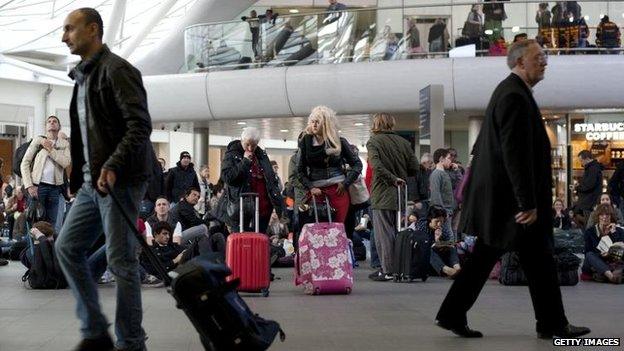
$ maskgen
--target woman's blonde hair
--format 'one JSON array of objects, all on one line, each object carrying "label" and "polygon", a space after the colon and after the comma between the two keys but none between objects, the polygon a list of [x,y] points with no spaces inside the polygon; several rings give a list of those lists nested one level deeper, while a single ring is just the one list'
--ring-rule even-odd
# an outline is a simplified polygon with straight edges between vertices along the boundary
[{"label": "woman's blonde hair", "polygon": [[[328,107],[320,105],[313,108],[308,118],[308,122],[313,119],[319,119],[321,128],[321,135],[325,143],[326,154],[336,156],[341,154],[341,142],[339,137],[335,111]],[[309,126],[305,128],[307,134],[312,134],[312,130]]]},{"label": "woman's blonde hair", "polygon": [[387,132],[393,130],[396,123],[395,118],[391,115],[387,113],[376,113],[373,117],[372,127],[371,131],[374,133]]}]

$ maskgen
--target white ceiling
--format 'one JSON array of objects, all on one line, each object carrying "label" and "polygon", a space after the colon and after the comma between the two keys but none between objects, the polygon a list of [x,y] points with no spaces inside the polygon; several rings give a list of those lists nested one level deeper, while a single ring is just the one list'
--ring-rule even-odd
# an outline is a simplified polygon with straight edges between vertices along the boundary
[{"label": "white ceiling", "polygon": [[[63,65],[71,56],[66,47],[61,41],[62,34],[61,30],[63,21],[69,12],[82,7],[92,7],[100,11],[105,28],[110,21],[114,0],[0,0],[0,53],[13,55],[26,61],[48,67],[64,69]],[[134,0],[127,0],[123,23],[118,37],[109,45],[115,50],[123,49],[124,45],[132,42],[132,37],[138,33],[148,19],[157,12],[160,6],[165,0],[142,1]],[[149,50],[172,30],[177,20],[181,19],[197,0],[178,0],[175,4],[149,33],[129,58],[133,61],[145,55]]]}]

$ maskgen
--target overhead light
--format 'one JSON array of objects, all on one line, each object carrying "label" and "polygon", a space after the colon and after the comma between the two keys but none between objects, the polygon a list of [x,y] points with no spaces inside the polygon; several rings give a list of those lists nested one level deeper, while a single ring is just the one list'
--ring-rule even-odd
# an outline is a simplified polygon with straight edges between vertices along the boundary
[{"label": "overhead light", "polygon": [[574,21],[574,17],[570,17],[569,20],[570,23],[573,23]]},{"label": "overhead light", "polygon": [[[599,16],[600,19],[603,19],[605,15],[606,14],[601,13]],[[623,15],[624,17],[624,14]]]},{"label": "overhead light", "polygon": [[512,27],[512,32],[515,33],[519,32],[520,31],[520,27],[519,26],[516,26]]},{"label": "overhead light", "polygon": [[289,130],[287,129],[281,129],[280,132],[285,133],[289,132]]},{"label": "overhead light", "polygon": [[342,130],[338,130],[338,133],[342,133]]},{"label": "overhead light", "polygon": [[354,122],[354,126],[363,126],[364,124],[360,122],[356,122],[355,124]]},{"label": "overhead light", "polygon": [[584,18],[585,21],[589,21],[590,19],[589,15],[585,15]]},{"label": "overhead light", "polygon": [[236,123],[238,124],[236,125],[245,125],[248,123],[241,121]]},{"label": "overhead light", "polygon": [[297,9],[290,9],[289,12],[293,14],[299,13],[299,10]]},{"label": "overhead light", "polygon": [[624,18],[624,13],[622,13],[622,17]]}]

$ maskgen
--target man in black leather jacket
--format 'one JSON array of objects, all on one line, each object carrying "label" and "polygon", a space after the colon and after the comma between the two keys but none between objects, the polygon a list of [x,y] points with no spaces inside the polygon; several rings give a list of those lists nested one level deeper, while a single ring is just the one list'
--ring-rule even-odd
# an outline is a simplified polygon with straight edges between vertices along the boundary
[{"label": "man in black leather jacket", "polygon": [[[82,342],[74,349],[94,351],[115,349],[108,331],[109,324],[101,310],[97,295],[97,288],[87,266],[86,253],[101,232],[106,234],[108,268],[115,276],[117,284],[117,305],[115,325],[116,347],[120,350],[144,350],[146,337],[141,325],[142,321],[141,294],[136,246],[138,242],[122,216],[122,210],[135,220],[138,216],[138,204],[145,194],[147,180],[151,171],[149,164],[153,150],[150,142],[151,120],[148,110],[146,94],[139,71],[122,58],[114,54],[102,43],[103,31],[102,19],[97,11],[91,8],[81,8],[70,13],[64,21],[62,40],[73,54],[81,56],[82,60],[70,74],[75,82],[70,108],[72,168],[69,188],[76,198],[58,238],[56,249],[61,266],[78,304],[77,313],[81,323]],[[113,205],[111,197],[107,195],[109,189],[116,194],[124,208]]]}]

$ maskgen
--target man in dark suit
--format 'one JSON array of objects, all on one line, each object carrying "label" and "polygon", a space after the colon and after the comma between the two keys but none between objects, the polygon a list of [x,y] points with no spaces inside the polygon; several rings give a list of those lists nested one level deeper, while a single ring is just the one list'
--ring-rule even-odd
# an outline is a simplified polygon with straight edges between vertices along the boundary
[{"label": "man in dark suit", "polygon": [[463,337],[482,337],[481,333],[468,327],[466,314],[476,300],[494,265],[504,252],[514,250],[518,252],[522,268],[527,276],[536,319],[536,330],[539,338],[566,337],[577,337],[591,332],[588,328],[572,326],[568,322],[564,312],[553,254],[553,231],[551,211],[552,196],[550,146],[539,109],[532,95],[532,87],[543,79],[547,61],[546,55],[534,40],[516,42],[509,51],[507,62],[512,72],[495,90],[486,111],[486,117],[473,150],[472,172],[464,197],[464,208],[460,226],[461,232],[477,235],[478,239],[472,255],[456,278],[436,317],[436,324]]}]

